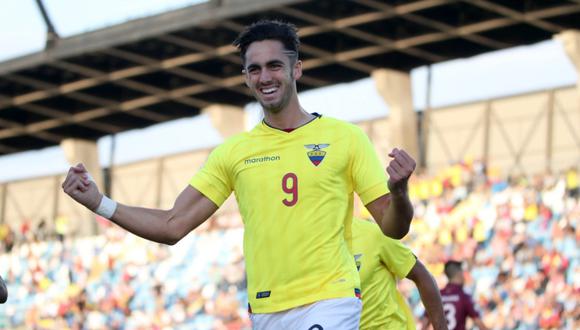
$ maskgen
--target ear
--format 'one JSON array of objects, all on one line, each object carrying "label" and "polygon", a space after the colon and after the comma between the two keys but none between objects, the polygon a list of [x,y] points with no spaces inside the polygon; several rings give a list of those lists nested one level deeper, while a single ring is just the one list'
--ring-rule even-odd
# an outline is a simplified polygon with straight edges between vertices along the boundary
[{"label": "ear", "polygon": [[297,60],[293,68],[294,80],[298,80],[302,75],[302,62],[301,60]]}]

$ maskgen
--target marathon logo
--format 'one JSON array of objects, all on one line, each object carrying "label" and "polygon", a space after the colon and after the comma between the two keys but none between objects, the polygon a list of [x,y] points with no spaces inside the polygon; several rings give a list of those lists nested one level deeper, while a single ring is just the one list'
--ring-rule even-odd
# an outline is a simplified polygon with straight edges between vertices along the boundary
[{"label": "marathon logo", "polygon": [[265,156],[252,158],[244,160],[244,164],[247,165],[258,163],[271,162],[275,161],[279,161],[281,159],[280,156],[276,155],[272,156]]}]

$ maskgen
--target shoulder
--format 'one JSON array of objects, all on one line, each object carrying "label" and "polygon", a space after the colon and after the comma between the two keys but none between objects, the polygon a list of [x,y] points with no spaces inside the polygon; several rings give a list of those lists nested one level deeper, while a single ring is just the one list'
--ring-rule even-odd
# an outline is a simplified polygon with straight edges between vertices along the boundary
[{"label": "shoulder", "polygon": [[384,246],[389,252],[393,249],[409,249],[399,241],[384,235],[378,224],[373,221],[354,218],[353,221],[353,234],[363,239],[372,241],[377,246]]},{"label": "shoulder", "polygon": [[362,234],[363,235],[376,235],[379,233],[383,234],[382,233],[378,225],[372,221],[358,218],[354,218],[352,224],[353,228],[353,232]]},{"label": "shoulder", "polygon": [[466,292],[464,288],[461,288],[460,291],[459,290],[461,296],[465,299],[469,301],[473,300],[472,299],[472,295]]},{"label": "shoulder", "polygon": [[326,116],[322,116],[319,120],[321,125],[331,126],[337,129],[346,130],[344,131],[358,132],[363,133],[362,129],[358,126],[355,124],[342,120],[331,117]]}]

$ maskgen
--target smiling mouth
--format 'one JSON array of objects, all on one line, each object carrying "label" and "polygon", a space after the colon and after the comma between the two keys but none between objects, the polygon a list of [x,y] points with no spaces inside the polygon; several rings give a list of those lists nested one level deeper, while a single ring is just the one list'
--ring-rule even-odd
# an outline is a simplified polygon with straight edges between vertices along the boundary
[{"label": "smiling mouth", "polygon": [[278,89],[278,87],[270,87],[266,88],[261,88],[260,91],[263,95],[270,95],[275,93]]}]

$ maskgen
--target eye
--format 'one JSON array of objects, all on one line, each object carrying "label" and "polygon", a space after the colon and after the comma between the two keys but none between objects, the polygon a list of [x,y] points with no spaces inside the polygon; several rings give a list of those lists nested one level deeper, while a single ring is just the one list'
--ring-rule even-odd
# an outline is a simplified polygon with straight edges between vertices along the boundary
[{"label": "eye", "polygon": [[255,67],[249,67],[246,71],[249,73],[247,74],[253,75],[258,73],[259,72],[259,68]]},{"label": "eye", "polygon": [[270,65],[270,69],[276,71],[282,69],[283,65],[278,63],[275,63]]}]

